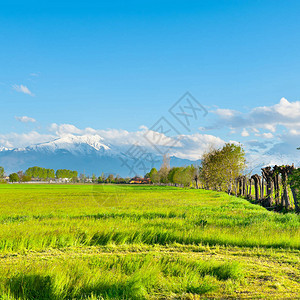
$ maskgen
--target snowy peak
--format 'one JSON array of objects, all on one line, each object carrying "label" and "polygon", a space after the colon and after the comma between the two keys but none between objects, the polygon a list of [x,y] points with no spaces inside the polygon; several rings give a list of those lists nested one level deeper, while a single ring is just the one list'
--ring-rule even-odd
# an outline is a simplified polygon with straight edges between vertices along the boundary
[{"label": "snowy peak", "polygon": [[29,146],[24,149],[17,149],[20,151],[24,150],[29,151],[40,151],[53,152],[57,150],[63,150],[68,151],[72,153],[84,153],[94,151],[103,151],[111,149],[107,145],[103,144],[103,138],[98,135],[86,135],[78,136],[70,134],[63,137],[47,142]]},{"label": "snowy peak", "polygon": [[0,152],[5,151],[11,150],[9,148],[3,147],[0,146]]},{"label": "snowy peak", "polygon": [[[7,149],[1,148],[0,155],[0,166],[3,166],[8,174],[20,170],[25,170],[30,167],[37,166],[54,169],[66,169],[77,170],[79,174],[85,172],[88,174],[101,174],[102,172],[112,174],[118,174],[125,177],[130,177],[136,174],[143,175],[142,170],[137,170],[133,171],[131,165],[124,164],[122,158],[124,158],[122,146],[117,146],[113,144],[109,144],[100,136],[95,134],[79,135],[68,134],[49,141],[21,148]],[[172,158],[174,165],[178,166],[191,164],[191,161]],[[155,157],[149,167],[154,167],[159,168],[161,164],[161,157]],[[124,147],[128,147],[127,143]]]}]

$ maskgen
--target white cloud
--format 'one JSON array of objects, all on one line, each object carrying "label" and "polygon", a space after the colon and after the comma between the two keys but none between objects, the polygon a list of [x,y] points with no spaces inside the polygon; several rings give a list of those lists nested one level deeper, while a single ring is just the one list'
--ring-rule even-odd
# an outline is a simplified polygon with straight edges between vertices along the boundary
[{"label": "white cloud", "polygon": [[275,136],[271,133],[264,133],[259,136],[262,136],[263,138],[270,139],[274,137]]},{"label": "white cloud", "polygon": [[289,133],[290,133],[291,136],[295,136],[300,135],[300,130],[295,129],[291,129]]},{"label": "white cloud", "polygon": [[227,109],[218,109],[213,112],[220,117],[219,118],[214,126],[209,127],[208,129],[220,128],[226,126],[232,129],[237,128],[243,128],[250,129],[258,134],[258,128],[266,129],[274,133],[276,132],[278,126],[282,126],[291,131],[300,130],[300,101],[290,102],[286,99],[282,98],[279,103],[272,106],[257,107],[253,109],[247,113],[243,113]]},{"label": "white cloud", "polygon": [[257,148],[260,149],[266,149],[268,148],[266,144],[267,143],[260,142],[257,140],[249,140],[251,141],[247,141],[245,144],[251,147]]},{"label": "white cloud", "polygon": [[34,94],[28,89],[29,88],[25,86],[21,84],[22,85],[18,85],[16,84],[12,86],[13,89],[18,92],[26,94],[32,96],[34,96]]},{"label": "white cloud", "polygon": [[46,142],[50,140],[52,140],[56,138],[55,136],[47,134],[41,134],[36,131],[30,131],[32,132],[24,133],[20,133],[22,134],[16,133],[0,134],[0,146],[3,146],[11,148],[24,147],[34,144]]},{"label": "white cloud", "polygon": [[215,124],[206,128],[208,130],[227,128],[230,134],[240,132],[242,136],[250,136],[251,132],[260,139],[254,141],[245,142],[245,148],[249,158],[252,155],[256,159],[257,163],[271,164],[275,162],[280,164],[287,163],[300,162],[300,151],[295,149],[300,146],[300,101],[289,102],[286,98],[281,98],[279,102],[274,105],[266,106],[256,107],[245,113],[226,109],[217,109],[213,112],[217,117]]},{"label": "white cloud", "polygon": [[[142,146],[149,146],[157,140],[159,145],[163,145],[165,143],[171,143],[172,138],[165,136],[164,134],[152,131],[148,131],[146,126],[140,126],[140,130],[132,132],[126,130],[120,129],[105,129],[107,130],[98,129],[98,130],[91,128],[80,129],[75,126],[71,124],[60,124],[52,123],[49,129],[50,131],[55,133],[58,137],[62,137],[69,134],[81,135],[92,134],[97,134],[101,136],[108,144],[115,144],[121,146],[121,145],[138,144]],[[144,136],[147,131],[147,137],[149,142]]]},{"label": "white cloud", "polygon": [[222,147],[225,143],[225,141],[218,137],[211,135],[195,133],[190,135],[182,135],[180,141],[180,146],[171,148],[170,154],[183,159],[197,160],[201,159],[201,157],[208,149],[213,148],[218,148]]},{"label": "white cloud", "polygon": [[290,118],[297,119],[299,122],[300,116],[300,101],[293,102],[289,102],[287,99],[283,98],[281,98],[280,103],[273,106],[274,107],[266,108],[266,110],[272,110],[278,113],[279,115],[287,117],[289,120]]},{"label": "white cloud", "polygon": [[55,123],[52,123],[50,126],[49,130],[52,132],[56,132],[54,133],[58,136],[63,136],[69,134],[81,134],[82,132],[83,131],[79,129],[75,126],[70,124],[63,124],[59,125]]},{"label": "white cloud", "polygon": [[8,148],[12,148],[15,146],[6,138],[8,137],[3,137],[3,139],[0,135],[0,148],[3,147]]},{"label": "white cloud", "polygon": [[268,130],[274,133],[275,131],[276,133],[276,124],[266,124],[264,127]]},{"label": "white cloud", "polygon": [[19,117],[15,116],[15,119],[23,123],[28,123],[30,122],[33,123],[37,121],[33,118],[27,116],[23,116]]},{"label": "white cloud", "polygon": [[249,135],[249,132],[244,128],[241,134],[241,136],[246,137],[250,136]]},{"label": "white cloud", "polygon": [[233,117],[236,113],[236,111],[229,109],[221,109],[219,108],[214,111],[213,112],[219,116],[223,118],[228,118]]}]

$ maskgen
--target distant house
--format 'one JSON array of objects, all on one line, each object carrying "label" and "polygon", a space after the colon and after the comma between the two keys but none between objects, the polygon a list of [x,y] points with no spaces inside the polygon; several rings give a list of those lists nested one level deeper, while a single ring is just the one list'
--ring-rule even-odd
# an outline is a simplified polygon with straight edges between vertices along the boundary
[{"label": "distant house", "polygon": [[150,184],[151,182],[152,181],[148,178],[141,178],[137,176],[133,178],[128,182],[131,184]]},{"label": "distant house", "polygon": [[71,179],[69,178],[58,178],[58,183],[69,183]]},{"label": "distant house", "polygon": [[31,181],[34,182],[38,182],[42,180],[39,178],[33,178],[32,176]]}]

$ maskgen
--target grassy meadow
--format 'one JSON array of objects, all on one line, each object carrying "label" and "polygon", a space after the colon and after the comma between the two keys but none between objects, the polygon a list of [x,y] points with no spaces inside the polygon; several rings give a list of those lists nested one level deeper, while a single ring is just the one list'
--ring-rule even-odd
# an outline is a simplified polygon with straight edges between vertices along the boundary
[{"label": "grassy meadow", "polygon": [[268,211],[243,199],[212,191],[152,186],[98,185],[51,185],[13,184],[15,185],[0,185],[0,299],[228,299],[300,299],[300,216],[292,213],[281,214]]}]

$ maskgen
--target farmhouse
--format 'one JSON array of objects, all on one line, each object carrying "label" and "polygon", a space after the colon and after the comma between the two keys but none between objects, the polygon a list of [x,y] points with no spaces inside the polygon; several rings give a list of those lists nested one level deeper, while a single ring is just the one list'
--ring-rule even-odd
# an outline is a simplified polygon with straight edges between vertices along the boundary
[{"label": "farmhouse", "polygon": [[152,181],[148,178],[141,178],[137,176],[133,178],[128,182],[131,184],[150,184],[151,182]]}]

